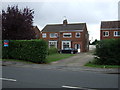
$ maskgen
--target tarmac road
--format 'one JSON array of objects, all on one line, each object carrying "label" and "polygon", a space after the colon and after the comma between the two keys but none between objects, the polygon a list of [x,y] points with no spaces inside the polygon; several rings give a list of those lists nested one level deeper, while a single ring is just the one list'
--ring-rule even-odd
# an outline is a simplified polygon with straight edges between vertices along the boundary
[{"label": "tarmac road", "polygon": [[[2,83],[3,88],[68,88],[72,87],[80,89],[81,88],[87,88],[86,90],[88,90],[88,88],[114,88],[118,88],[118,75],[116,74],[105,74],[96,72],[86,71],[75,71],[60,69],[62,70],[54,69],[50,69],[38,68],[20,67],[8,66],[4,66],[2,69],[3,81],[3,85]],[[82,89],[84,90],[86,89]]]}]

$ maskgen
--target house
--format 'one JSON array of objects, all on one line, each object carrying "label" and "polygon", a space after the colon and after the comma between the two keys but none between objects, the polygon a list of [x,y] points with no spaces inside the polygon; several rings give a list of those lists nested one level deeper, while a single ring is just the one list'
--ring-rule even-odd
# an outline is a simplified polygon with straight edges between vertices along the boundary
[{"label": "house", "polygon": [[53,46],[59,49],[69,48],[67,47],[78,49],[78,52],[84,52],[89,50],[89,35],[87,29],[86,23],[78,23],[68,24],[67,20],[66,18],[63,22],[63,24],[51,24],[47,25],[43,28],[41,32],[42,32],[42,39],[46,40],[47,42],[48,40],[49,46],[49,47],[53,47]]},{"label": "house", "polygon": [[41,33],[41,32],[37,26],[33,26],[32,29],[33,29],[35,33],[35,37],[36,39],[40,39]]},{"label": "house", "polygon": [[102,21],[101,23],[100,34],[100,38],[101,40],[106,39],[116,38],[120,38],[120,21]]}]

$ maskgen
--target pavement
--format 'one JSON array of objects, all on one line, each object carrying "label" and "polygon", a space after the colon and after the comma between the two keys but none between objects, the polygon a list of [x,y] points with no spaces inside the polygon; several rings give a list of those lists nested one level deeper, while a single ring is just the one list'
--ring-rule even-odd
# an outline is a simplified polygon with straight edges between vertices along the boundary
[{"label": "pavement", "polygon": [[118,74],[120,73],[118,68],[97,68],[84,66],[84,64],[92,60],[93,60],[94,56],[91,52],[91,51],[89,52],[76,54],[76,55],[69,58],[65,59],[50,63],[51,64],[34,64],[34,63],[32,64],[24,62],[8,61],[0,61],[0,65],[4,66],[8,66],[23,67],[37,68],[50,69],[65,70],[80,71],[87,71],[96,72],[103,73],[114,74]]}]

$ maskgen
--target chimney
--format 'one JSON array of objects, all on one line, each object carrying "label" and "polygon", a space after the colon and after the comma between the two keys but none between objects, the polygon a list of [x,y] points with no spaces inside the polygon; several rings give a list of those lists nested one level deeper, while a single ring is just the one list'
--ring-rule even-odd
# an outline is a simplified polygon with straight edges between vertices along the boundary
[{"label": "chimney", "polygon": [[63,19],[63,26],[67,26],[68,23],[66,18],[64,21]]}]

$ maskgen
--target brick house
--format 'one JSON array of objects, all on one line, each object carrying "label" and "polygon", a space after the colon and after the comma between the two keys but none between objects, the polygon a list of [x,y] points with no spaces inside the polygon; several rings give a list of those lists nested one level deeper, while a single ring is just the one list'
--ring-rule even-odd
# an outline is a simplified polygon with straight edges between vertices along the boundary
[{"label": "brick house", "polygon": [[33,26],[32,29],[33,29],[35,33],[35,37],[36,39],[40,39],[41,37],[41,32],[37,26]]},{"label": "brick house", "polygon": [[101,23],[100,34],[100,38],[101,40],[106,39],[116,38],[120,38],[120,21],[102,21]]},{"label": "brick house", "polygon": [[42,39],[46,40],[47,42],[48,40],[49,47],[52,47],[53,46],[59,49],[62,49],[70,47],[73,48],[78,49],[78,52],[84,52],[89,50],[89,35],[87,29],[86,23],[78,23],[68,24],[67,20],[65,20],[64,19],[63,24],[55,24],[47,25],[43,28],[41,32],[42,32]]}]

